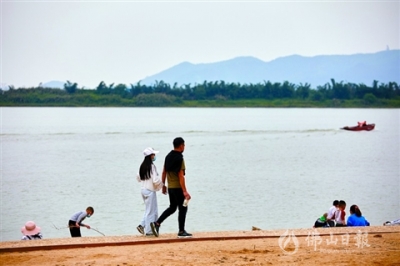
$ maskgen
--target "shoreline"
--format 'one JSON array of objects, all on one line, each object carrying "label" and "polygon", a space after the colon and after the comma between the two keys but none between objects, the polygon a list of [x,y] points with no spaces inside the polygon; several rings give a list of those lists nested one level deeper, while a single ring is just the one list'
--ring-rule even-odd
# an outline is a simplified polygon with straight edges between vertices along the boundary
[{"label": "shoreline", "polygon": [[263,238],[270,238],[277,239],[288,233],[293,234],[297,237],[306,237],[316,232],[320,236],[341,235],[345,234],[354,235],[361,233],[370,234],[400,234],[400,226],[368,226],[366,227],[340,227],[318,228],[285,229],[271,230],[250,230],[203,232],[194,232],[193,238],[179,238],[174,234],[170,233],[162,234],[158,237],[150,236],[144,236],[137,233],[134,235],[112,236],[104,236],[72,238],[46,238],[39,240],[32,240],[4,241],[0,242],[0,253],[11,252],[17,252],[43,250],[56,249],[66,249],[88,247],[121,246],[128,245],[160,244],[161,243],[173,243],[185,241],[195,242],[204,241],[235,240],[241,240]]},{"label": "shoreline", "polygon": [[53,266],[80,266],[115,265],[124,266],[147,265],[172,265],[176,266],[199,265],[305,265],[315,264],[336,265],[400,265],[398,257],[400,253],[400,226],[373,226],[369,227],[306,228],[300,229],[254,230],[207,232],[192,232],[195,237],[185,239],[177,238],[177,234],[160,234],[160,237],[147,237],[139,235],[86,237],[76,238],[60,238],[24,241],[14,241],[0,242],[0,265],[13,265],[26,266],[30,265]]}]

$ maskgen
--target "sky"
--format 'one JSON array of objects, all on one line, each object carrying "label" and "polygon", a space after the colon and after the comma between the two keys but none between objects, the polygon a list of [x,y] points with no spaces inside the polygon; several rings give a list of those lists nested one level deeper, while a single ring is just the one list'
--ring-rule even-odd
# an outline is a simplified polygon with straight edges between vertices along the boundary
[{"label": "sky", "polygon": [[400,1],[356,1],[352,0],[288,1],[165,1],[102,1],[84,0],[80,1],[42,0],[0,0],[1,26],[0,83],[21,87],[34,87],[53,80],[76,82],[79,88],[94,88],[102,81],[108,84],[134,84],[148,76],[156,74],[183,62],[189,62],[194,64],[219,62],[242,56],[252,56],[267,62],[282,57],[296,54],[310,57],[320,55],[343,55],[361,53],[374,53],[388,49],[400,49]]}]

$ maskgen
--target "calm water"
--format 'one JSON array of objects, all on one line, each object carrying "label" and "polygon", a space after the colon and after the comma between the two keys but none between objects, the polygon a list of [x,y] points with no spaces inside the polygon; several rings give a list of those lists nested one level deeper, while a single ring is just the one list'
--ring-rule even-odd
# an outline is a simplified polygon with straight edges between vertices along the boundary
[{"label": "calm water", "polygon": [[[65,227],[71,215],[90,206],[94,207],[96,214],[85,222],[107,235],[137,235],[136,227],[140,222],[144,208],[135,175],[143,158],[141,152],[147,145],[161,151],[155,164],[161,170],[164,157],[172,148],[172,140],[179,135],[186,140],[185,158],[187,169],[187,187],[192,196],[187,217],[188,232],[238,230],[251,230],[252,225],[265,229],[310,228],[318,216],[327,211],[334,199],[345,199],[348,211],[351,204],[358,204],[366,218],[374,225],[379,225],[388,220],[400,218],[400,111],[396,109],[278,109],[248,108],[35,108],[1,108],[1,241],[20,240],[20,229],[27,220],[34,220],[40,227],[45,238],[69,237],[68,229],[57,230],[52,226]],[[377,123],[376,129],[370,132],[352,132],[340,130],[339,127],[355,125],[358,120]],[[163,223],[160,234],[177,232],[177,212]],[[159,193],[159,214],[168,206],[168,197]],[[100,236],[96,231],[83,229],[83,236]]]}]

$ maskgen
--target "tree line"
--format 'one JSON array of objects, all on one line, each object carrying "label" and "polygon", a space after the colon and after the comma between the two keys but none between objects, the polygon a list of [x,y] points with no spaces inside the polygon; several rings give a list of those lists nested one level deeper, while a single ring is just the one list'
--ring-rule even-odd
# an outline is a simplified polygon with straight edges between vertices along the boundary
[{"label": "tree line", "polygon": [[38,87],[28,88],[15,88],[11,85],[9,89],[0,92],[0,105],[7,106],[24,106],[28,105],[37,106],[185,106],[187,102],[194,101],[199,102],[207,102],[211,105],[222,102],[239,102],[245,100],[251,100],[274,101],[302,103],[307,102],[310,106],[319,102],[333,102],[340,106],[341,102],[350,101],[367,106],[375,106],[381,104],[391,107],[399,107],[400,97],[399,85],[395,82],[383,83],[374,80],[371,85],[337,82],[333,79],[324,85],[312,89],[310,84],[295,84],[285,81],[281,83],[266,81],[262,83],[252,84],[229,83],[222,81],[205,81],[199,84],[171,85],[162,81],[157,81],[152,85],[145,85],[140,83],[127,85],[123,84],[113,84],[108,85],[103,81],[94,89],[79,88],[78,84],[68,81],[64,85],[64,89],[55,89]]}]

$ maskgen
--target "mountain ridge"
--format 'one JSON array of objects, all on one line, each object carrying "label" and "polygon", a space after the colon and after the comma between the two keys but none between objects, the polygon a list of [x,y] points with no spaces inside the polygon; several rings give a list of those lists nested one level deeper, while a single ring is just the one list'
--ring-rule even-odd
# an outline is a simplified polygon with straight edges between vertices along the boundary
[{"label": "mountain ridge", "polygon": [[[304,83],[310,84],[314,87],[323,85],[334,79],[338,82],[344,81],[345,82],[370,84],[375,80],[382,83],[393,82],[400,83],[400,50],[387,50],[374,53],[360,53],[348,55],[320,55],[309,57],[298,55],[293,55],[277,58],[268,62],[259,59],[251,56],[242,56],[231,59],[218,62],[194,64],[188,62],[184,62],[141,80],[141,84],[152,85],[157,81],[164,81],[165,83],[182,85],[187,84],[199,84],[205,82],[222,81],[237,83],[261,83],[265,81],[278,82],[288,81],[295,84]],[[182,71],[182,66],[186,67]]]}]

